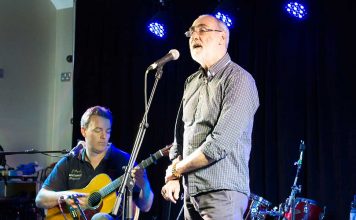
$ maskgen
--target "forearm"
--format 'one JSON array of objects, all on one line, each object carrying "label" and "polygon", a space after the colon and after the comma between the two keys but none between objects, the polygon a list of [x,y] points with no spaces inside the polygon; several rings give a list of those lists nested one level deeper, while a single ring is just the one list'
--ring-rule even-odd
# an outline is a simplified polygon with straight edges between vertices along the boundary
[{"label": "forearm", "polygon": [[36,204],[37,207],[46,209],[51,208],[57,205],[58,205],[58,201],[61,196],[63,196],[71,194],[72,193],[67,191],[63,191],[57,192],[53,191],[42,188],[38,193],[35,200]]},{"label": "forearm", "polygon": [[173,163],[177,163],[176,166],[176,171],[181,174],[187,173],[201,168],[206,166],[213,162],[213,160],[205,155],[200,149],[199,147],[198,149],[188,156],[182,160],[177,160],[173,161]]},{"label": "forearm", "polygon": [[147,182],[143,188],[141,188],[139,196],[137,203],[137,205],[140,209],[140,210],[144,212],[148,212],[150,209],[152,205],[154,197],[154,195],[151,189],[149,182]]}]

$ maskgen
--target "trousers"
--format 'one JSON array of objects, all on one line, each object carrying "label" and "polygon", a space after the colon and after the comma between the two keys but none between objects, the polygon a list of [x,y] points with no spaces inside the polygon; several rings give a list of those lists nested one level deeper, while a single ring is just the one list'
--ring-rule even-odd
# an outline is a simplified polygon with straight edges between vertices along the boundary
[{"label": "trousers", "polygon": [[242,193],[236,191],[226,190],[220,190],[216,191],[206,192],[194,196],[191,196],[185,192],[184,197],[184,219],[187,220],[243,220],[243,215],[247,207],[248,203],[248,196]]}]

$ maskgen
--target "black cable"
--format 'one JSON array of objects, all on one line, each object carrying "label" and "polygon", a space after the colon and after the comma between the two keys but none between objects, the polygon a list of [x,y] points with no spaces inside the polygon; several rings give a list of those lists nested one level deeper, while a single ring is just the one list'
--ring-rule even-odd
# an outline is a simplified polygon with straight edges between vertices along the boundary
[{"label": "black cable", "polygon": [[[0,155],[0,165],[4,167],[6,166],[6,158],[4,154],[2,155]],[[1,145],[0,146],[0,151],[3,152],[4,151]]]},{"label": "black cable", "polygon": [[176,220],[180,220],[179,219],[181,216],[183,212],[184,207],[184,203],[183,203],[179,213],[176,219]]}]

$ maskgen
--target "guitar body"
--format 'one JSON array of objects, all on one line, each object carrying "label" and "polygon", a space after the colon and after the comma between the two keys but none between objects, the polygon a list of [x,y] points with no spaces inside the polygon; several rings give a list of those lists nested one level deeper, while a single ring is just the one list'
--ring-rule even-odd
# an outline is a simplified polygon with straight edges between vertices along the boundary
[{"label": "guitar body", "polygon": [[[82,189],[78,189],[70,190],[71,192],[86,193],[91,194],[98,191],[102,188],[111,183],[111,180],[109,176],[105,174],[100,174],[95,176],[86,187]],[[87,218],[90,219],[95,214],[99,212],[107,213],[111,213],[112,209],[114,206],[117,197],[115,191],[114,191],[103,198],[101,204],[97,208],[93,209],[86,208],[88,209],[83,210]],[[46,217],[47,220],[60,220],[64,219],[59,206],[57,206],[47,210]],[[73,219],[73,217],[71,216],[66,204],[62,203],[61,205],[65,215],[66,215],[67,219]],[[78,209],[78,216],[80,216],[80,213]]]}]

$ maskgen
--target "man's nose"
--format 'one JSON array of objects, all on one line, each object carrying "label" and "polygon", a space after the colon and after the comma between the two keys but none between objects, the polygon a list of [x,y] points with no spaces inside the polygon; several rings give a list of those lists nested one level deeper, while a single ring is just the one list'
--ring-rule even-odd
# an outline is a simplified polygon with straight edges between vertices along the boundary
[{"label": "man's nose", "polygon": [[190,37],[189,41],[191,46],[198,41],[196,40],[199,40],[199,35],[195,34],[194,36],[194,34]]},{"label": "man's nose", "polygon": [[191,32],[191,39],[197,38],[199,35],[198,31],[194,30]]}]

